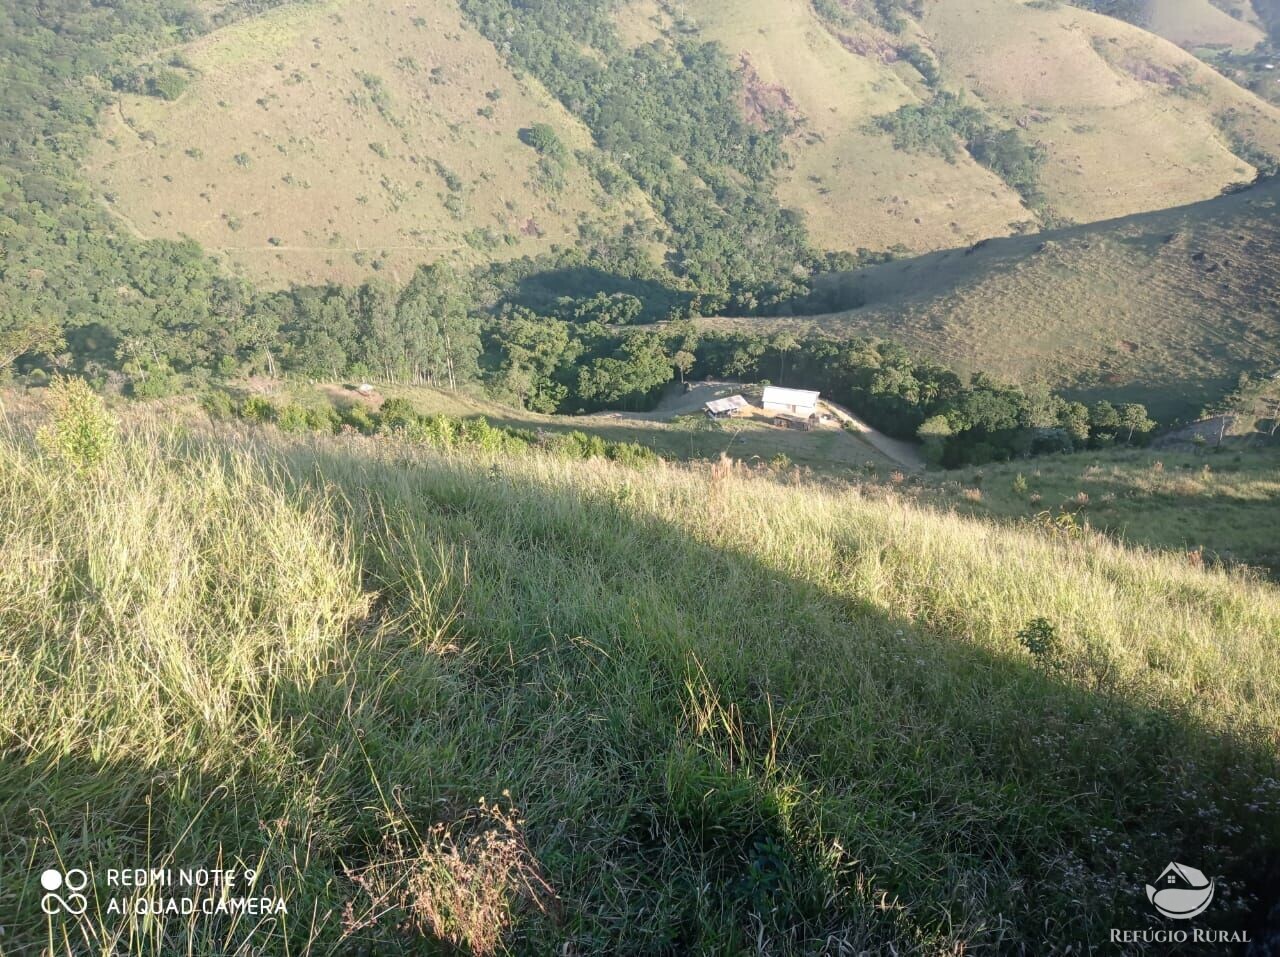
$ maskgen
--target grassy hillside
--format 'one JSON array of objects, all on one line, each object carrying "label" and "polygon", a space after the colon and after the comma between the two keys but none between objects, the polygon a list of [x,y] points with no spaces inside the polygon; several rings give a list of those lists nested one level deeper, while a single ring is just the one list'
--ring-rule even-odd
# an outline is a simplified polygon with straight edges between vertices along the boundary
[{"label": "grassy hillside", "polygon": [[[416,953],[448,940],[477,952],[804,953],[835,943],[859,952],[936,953],[991,949],[1077,950],[1153,920],[1142,887],[1171,859],[1211,862],[1218,888],[1209,923],[1238,928],[1253,919],[1276,851],[1279,596],[1274,588],[1143,552],[939,515],[902,501],[779,483],[728,470],[632,469],[539,457],[448,456],[356,438],[291,443],[251,431],[210,436],[156,421],[137,424],[93,467],[38,451],[19,422],[0,439],[0,656],[0,839],[4,912],[37,916],[7,923],[6,947],[169,953],[352,951]],[[102,868],[173,863],[253,867],[261,891],[285,898],[289,920],[135,919],[105,914]],[[93,870],[85,920],[41,919],[30,875],[55,861]]]},{"label": "grassy hillside", "polygon": [[[790,112],[798,127],[787,144],[793,162],[777,188],[783,201],[805,211],[815,239],[829,248],[887,248],[899,244],[916,251],[957,245],[1034,224],[1037,218],[1011,186],[962,150],[950,159],[936,152],[895,148],[891,138],[868,121],[906,105],[928,103],[938,90],[962,92],[999,127],[1014,130],[1043,153],[1038,184],[1046,210],[1055,218],[1086,222],[1193,202],[1253,175],[1247,144],[1268,155],[1280,155],[1280,113],[1172,44],[1130,24],[1075,8],[1001,0],[929,5],[923,18],[909,17],[907,5],[890,5],[900,17],[895,26],[853,4],[824,19],[806,2],[780,3],[687,3],[670,7],[683,15],[678,28],[717,40],[740,64],[749,108],[760,103]],[[644,41],[664,21],[637,2],[622,22],[642,24],[634,39]],[[1233,41],[1249,48],[1244,32],[1261,39],[1261,30],[1205,3],[1204,8],[1236,28]],[[1197,23],[1206,44],[1220,42]]]},{"label": "grassy hillside", "polygon": [[[895,21],[849,8],[833,20],[803,1],[669,4],[639,0],[579,18],[574,44],[546,62],[535,30],[550,29],[559,13],[510,11],[498,0],[437,0],[407,8],[385,0],[370,4],[330,1],[283,5],[239,20],[155,59],[155,68],[181,77],[170,96],[122,94],[104,119],[103,136],[87,167],[93,184],[125,227],[144,237],[191,236],[259,281],[354,280],[379,267],[403,276],[417,263],[447,256],[473,263],[575,242],[583,225],[615,233],[628,223],[664,222],[705,256],[696,222],[716,215],[705,188],[740,222],[752,221],[760,203],[738,210],[724,184],[725,156],[714,169],[680,127],[709,120],[666,96],[644,134],[614,132],[618,111],[648,109],[656,103],[614,100],[596,86],[635,81],[618,60],[649,44],[716,42],[734,73],[741,119],[763,130],[787,129],[786,162],[762,194],[802,213],[813,243],[820,249],[937,250],[1060,220],[1089,221],[1196,201],[1253,176],[1255,163],[1280,155],[1280,112],[1164,40],[1117,20],[1073,8],[999,0],[968,0]],[[963,94],[993,130],[1008,131],[1038,156],[1034,190],[964,150],[908,148],[876,123],[903,108],[929,107],[941,91]],[[552,127],[569,149],[552,169],[519,135],[539,122]],[[674,187],[664,179],[688,162],[698,176]],[[666,155],[637,158],[635,135]],[[1205,5],[1241,31],[1259,29]],[[649,193],[648,198],[612,164],[624,165]],[[519,33],[514,54],[498,22]],[[705,78],[717,75],[700,62],[687,67]]]},{"label": "grassy hillside", "polygon": [[917,72],[904,62],[888,62],[905,42],[867,24],[859,42],[831,30],[804,0],[751,0],[731,5],[705,0],[681,5],[700,34],[718,42],[738,61],[744,84],[766,105],[771,99],[785,104],[799,126],[787,146],[793,160],[779,182],[778,193],[784,203],[804,211],[815,242],[836,249],[907,247],[916,250],[942,248],[1012,231],[1015,224],[1033,219],[1012,189],[965,154],[950,162],[940,156],[911,155],[895,149],[891,137],[870,121],[930,95]]},{"label": "grassy hillside", "polygon": [[[632,189],[608,195],[576,154],[604,163],[585,130],[529,76],[515,77],[493,46],[464,22],[453,0],[434,0],[409,7],[385,0],[366,4],[329,0],[323,3],[289,4],[227,26],[165,57],[178,56],[191,85],[175,99],[125,93],[109,113],[88,174],[126,226],[146,236],[191,236],[261,283],[360,279],[378,267],[405,281],[417,264],[446,256],[469,262],[511,257],[577,241],[580,223],[617,231],[628,222],[651,218],[643,197]],[[562,161],[548,167],[519,131],[547,123],[567,147]]]},{"label": "grassy hillside", "polygon": [[[933,5],[925,22],[945,70],[1006,121],[1021,123],[1046,152],[1041,183],[1048,203],[1061,217],[1086,222],[1210,198],[1226,185],[1251,178],[1253,167],[1233,152],[1232,136],[1245,138],[1272,155],[1280,155],[1280,113],[1173,45],[1114,19],[1068,7],[1045,9],[1010,0],[968,0],[964,3]],[[1228,132],[1222,133],[1223,117],[1229,117]]]},{"label": "grassy hillside", "polygon": [[1030,462],[992,464],[931,476],[920,493],[925,501],[981,517],[1059,526],[1068,531],[1087,526],[1126,542],[1174,551],[1191,563],[1222,561],[1257,566],[1273,576],[1280,572],[1280,450],[1228,450],[1198,454],[1161,450],[1118,450],[1081,455],[1049,457]]},{"label": "grassy hillside", "polygon": [[[921,354],[1022,382],[1040,379],[1081,394],[1125,397],[1144,402],[1161,417],[1194,415],[1232,386],[1240,370],[1258,369],[1268,372],[1280,364],[1277,331],[1280,315],[1278,262],[1280,258],[1280,182],[1273,181],[1250,190],[1182,208],[1025,237],[1015,237],[877,266],[832,278],[819,290],[834,307],[862,303],[859,307],[810,320],[770,320],[766,325],[809,323],[834,332],[861,332],[902,342]],[[763,320],[738,320],[740,324],[759,327]]]},{"label": "grassy hillside", "polygon": [[1248,52],[1265,39],[1267,34],[1250,2],[1213,4],[1207,0],[1148,0],[1145,6],[1144,27],[1159,36],[1187,49],[1204,47]]}]

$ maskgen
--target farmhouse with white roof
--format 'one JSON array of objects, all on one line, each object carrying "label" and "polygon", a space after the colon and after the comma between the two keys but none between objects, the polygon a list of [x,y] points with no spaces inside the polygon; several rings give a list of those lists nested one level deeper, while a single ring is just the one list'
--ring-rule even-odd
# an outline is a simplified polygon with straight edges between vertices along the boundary
[{"label": "farmhouse with white roof", "polygon": [[766,411],[786,413],[790,415],[806,418],[816,414],[819,392],[768,386],[763,389],[762,405]]}]

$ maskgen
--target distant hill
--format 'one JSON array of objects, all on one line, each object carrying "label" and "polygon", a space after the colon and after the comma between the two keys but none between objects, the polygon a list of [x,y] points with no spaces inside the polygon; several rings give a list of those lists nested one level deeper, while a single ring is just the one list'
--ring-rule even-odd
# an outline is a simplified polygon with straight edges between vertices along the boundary
[{"label": "distant hill", "polygon": [[1247,0],[1213,3],[1208,0],[1146,0],[1143,25],[1152,32],[1180,46],[1191,48],[1198,47],[1227,48],[1239,51],[1248,51],[1266,39],[1266,30],[1252,4]]},{"label": "distant hill", "polygon": [[1193,415],[1233,384],[1239,372],[1280,366],[1280,182],[1273,180],[1251,189],[1188,206],[1030,236],[1004,238],[828,277],[817,292],[833,311],[814,318],[783,320],[712,320],[760,327],[805,323],[833,332],[873,335],[897,340],[922,354],[972,370],[983,370],[1022,382],[1042,380],[1087,396],[1095,394],[1144,401],[1161,417]]},{"label": "distant hill", "polygon": [[[90,179],[121,221],[141,237],[193,238],[261,282],[356,280],[379,268],[404,276],[418,262],[444,257],[471,263],[514,256],[633,226],[662,255],[665,230],[687,233],[715,212],[690,209],[690,190],[705,182],[723,204],[727,166],[708,169],[706,147],[682,141],[681,124],[703,123],[673,87],[646,135],[670,170],[692,170],[699,177],[673,200],[669,184],[654,179],[652,151],[626,176],[616,168],[633,149],[611,133],[613,105],[594,106],[572,91],[592,63],[615,64],[646,45],[715,42],[733,72],[742,120],[764,131],[785,130],[774,196],[780,205],[799,211],[815,249],[932,251],[1063,222],[1085,222],[1207,199],[1229,184],[1251,180],[1257,164],[1280,155],[1280,112],[1165,40],[1126,23],[1074,7],[1009,0],[966,0],[920,8],[886,2],[875,7],[769,0],[741,2],[629,0],[573,41],[577,63],[561,68],[568,49],[543,65],[532,12],[505,29],[481,17],[505,15],[499,3],[428,0],[416,4],[327,2],[242,7],[239,19],[155,60],[187,82],[172,98],[125,92],[105,117],[103,136],[88,163]],[[1235,30],[1223,43],[1245,46],[1261,27],[1205,5],[1197,13],[1163,0],[1157,19],[1217,38],[1204,19]],[[554,163],[521,140],[521,132],[541,123],[553,130],[564,148]],[[1016,170],[990,148],[998,138],[1020,153]],[[505,49],[502,28],[526,43],[522,61]],[[964,110],[944,108],[950,95]]]},{"label": "distant hill", "polygon": [[[905,106],[928,104],[940,91],[960,94],[998,129],[1014,130],[1043,153],[1039,178],[1045,211],[1058,220],[1086,222],[1208,199],[1228,184],[1251,179],[1254,169],[1243,143],[1262,154],[1280,155],[1280,113],[1166,40],[1119,20],[1068,6],[1012,0],[965,0],[910,10],[910,5],[878,4],[875,9],[893,9],[897,18],[871,15],[855,4],[810,4],[801,0],[752,0],[727,6],[714,0],[694,0],[677,6],[686,16],[667,29],[717,40],[738,63],[752,102],[783,107],[793,116],[797,130],[787,143],[793,160],[778,189],[782,201],[805,211],[814,239],[827,247],[932,250],[1037,225],[1038,217],[1013,187],[962,149],[950,159],[931,151],[903,150],[874,121]],[[623,20],[634,40],[648,42],[664,23],[651,0],[637,0]],[[1203,4],[1235,28],[1233,41],[1246,46],[1263,31]],[[1215,42],[1198,21],[1192,27]]]},{"label": "distant hill", "polygon": [[[355,4],[330,2],[284,5],[222,28],[185,47],[175,61],[191,82],[177,99],[125,93],[105,119],[104,137],[90,163],[89,176],[122,219],[143,236],[191,237],[256,280],[274,286],[290,281],[359,280],[379,267],[406,280],[416,264],[444,257],[473,262],[514,256],[577,240],[580,223],[615,230],[653,217],[643,196],[633,188],[606,193],[584,161],[608,166],[583,127],[530,76],[515,77],[493,45],[466,24],[453,0],[427,0],[410,6],[383,0]],[[545,157],[520,137],[539,123],[551,129],[564,147],[559,156]]]}]

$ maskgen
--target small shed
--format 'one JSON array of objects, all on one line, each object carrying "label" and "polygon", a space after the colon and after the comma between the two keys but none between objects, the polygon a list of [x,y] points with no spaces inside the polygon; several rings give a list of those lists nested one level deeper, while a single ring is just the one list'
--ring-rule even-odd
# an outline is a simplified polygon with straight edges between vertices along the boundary
[{"label": "small shed", "polygon": [[790,415],[783,413],[776,413],[772,420],[773,426],[804,431],[809,431],[813,429],[817,418],[816,414],[806,417]]},{"label": "small shed", "polygon": [[704,407],[709,418],[718,419],[737,416],[748,407],[748,402],[741,394],[711,400],[705,403]]},{"label": "small shed", "polygon": [[816,391],[810,391],[768,386],[763,391],[762,405],[766,411],[802,417],[806,419],[817,412],[817,404],[820,393]]}]

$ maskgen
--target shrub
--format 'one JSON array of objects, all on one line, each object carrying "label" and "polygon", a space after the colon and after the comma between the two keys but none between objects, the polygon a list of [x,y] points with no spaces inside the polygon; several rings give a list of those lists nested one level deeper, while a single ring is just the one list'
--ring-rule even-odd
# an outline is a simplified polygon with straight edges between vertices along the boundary
[{"label": "shrub", "polygon": [[293,403],[288,403],[277,410],[276,417],[276,422],[280,429],[286,432],[297,433],[307,431],[309,427],[308,411],[303,407]]},{"label": "shrub", "polygon": [[262,423],[274,421],[276,417],[276,408],[270,400],[263,396],[249,396],[242,403],[240,409],[240,417],[246,421],[256,423]]},{"label": "shrub", "polygon": [[374,418],[365,406],[356,404],[344,408],[339,415],[341,424],[350,426],[366,436],[376,433],[377,425]]},{"label": "shrub", "polygon": [[456,444],[459,438],[459,423],[443,415],[421,416],[408,430],[409,436],[415,440],[420,441],[442,448],[451,448]]},{"label": "shrub", "polygon": [[333,433],[337,431],[341,423],[341,418],[332,406],[327,404],[311,408],[306,410],[306,421],[308,429],[315,431]]},{"label": "shrub", "polygon": [[183,379],[165,363],[128,363],[124,370],[131,375],[129,386],[129,393],[136,398],[145,399],[163,398],[176,394],[181,388]]},{"label": "shrub", "polygon": [[387,431],[404,430],[416,424],[420,417],[408,399],[398,397],[387,399],[383,404],[379,413],[379,425],[380,431]]},{"label": "shrub", "polygon": [[182,74],[173,70],[163,70],[146,80],[146,92],[150,95],[169,101],[176,100],[185,89],[188,83],[187,78]]},{"label": "shrub", "polygon": [[607,453],[608,458],[624,466],[637,468],[650,466],[660,461],[660,457],[652,450],[637,443],[610,443]]},{"label": "shrub", "polygon": [[1017,639],[1037,661],[1044,663],[1054,663],[1061,652],[1061,641],[1053,624],[1043,617],[1035,617],[1016,634]]},{"label": "shrub", "polygon": [[234,402],[229,394],[220,390],[214,390],[205,394],[201,399],[201,406],[211,419],[218,420],[227,420],[233,418],[235,414]]},{"label": "shrub", "polygon": [[567,154],[567,150],[554,129],[549,124],[539,123],[519,132],[520,139],[527,145],[533,148],[540,154],[555,162],[563,162]]},{"label": "shrub", "polygon": [[51,421],[38,431],[37,440],[46,453],[76,472],[90,471],[109,458],[116,446],[116,425],[100,396],[95,393],[84,380],[57,376],[48,387],[47,400],[52,413]]}]

